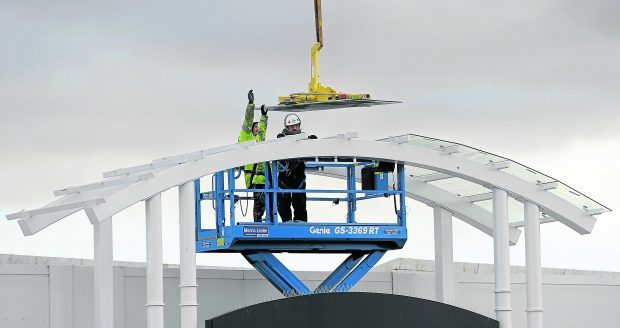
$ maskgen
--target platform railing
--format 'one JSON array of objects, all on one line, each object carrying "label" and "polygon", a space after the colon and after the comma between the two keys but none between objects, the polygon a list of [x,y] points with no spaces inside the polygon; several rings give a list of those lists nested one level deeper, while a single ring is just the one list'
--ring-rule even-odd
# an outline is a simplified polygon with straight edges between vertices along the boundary
[{"label": "platform railing", "polygon": [[[395,202],[396,224],[404,226],[406,218],[404,164],[396,164],[396,173],[392,181],[392,187],[388,183],[388,172],[379,172],[385,180],[380,188],[368,189],[357,189],[356,168],[370,168],[378,166],[376,161],[359,162],[305,162],[307,170],[321,170],[325,167],[340,167],[346,170],[346,189],[286,189],[279,187],[278,174],[288,169],[283,163],[284,161],[265,162],[265,188],[239,188],[235,187],[235,181],[244,174],[239,168],[233,168],[218,172],[213,175],[211,183],[211,192],[201,192],[201,185],[199,180],[195,180],[196,198],[196,223],[198,232],[206,233],[214,229],[202,229],[202,210],[199,201],[211,200],[216,219],[215,232],[218,236],[222,234],[225,226],[233,226],[237,224],[245,224],[245,222],[236,222],[235,213],[236,203],[245,200],[252,200],[253,196],[242,196],[241,193],[253,193],[260,192],[265,193],[265,222],[249,222],[248,224],[261,224],[276,225],[283,224],[278,219],[278,194],[286,193],[327,194],[327,197],[307,197],[306,200],[312,202],[329,202],[336,204],[347,202],[346,224],[357,224],[356,220],[357,202],[366,200],[394,196],[399,196],[399,202]],[[336,197],[331,195],[340,194],[346,196]]]}]

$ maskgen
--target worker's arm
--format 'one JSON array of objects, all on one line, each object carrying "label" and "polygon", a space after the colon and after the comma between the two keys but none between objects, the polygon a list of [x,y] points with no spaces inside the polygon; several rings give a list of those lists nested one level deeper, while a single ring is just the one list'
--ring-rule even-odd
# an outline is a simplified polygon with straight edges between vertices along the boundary
[{"label": "worker's arm", "polygon": [[266,140],[266,133],[268,121],[268,117],[267,115],[268,109],[264,107],[266,106],[262,104],[261,109],[261,114],[262,114],[259,122],[258,129],[259,140],[262,141]]},{"label": "worker's arm", "polygon": [[240,142],[248,141],[253,139],[252,131],[252,127],[254,115],[254,111],[255,105],[249,102],[246,108],[244,120],[241,129],[238,140]]},{"label": "worker's arm", "polygon": [[267,115],[262,115],[258,126],[259,130],[258,131],[259,136],[259,140],[262,141],[266,140],[266,133],[268,121],[268,119]]}]

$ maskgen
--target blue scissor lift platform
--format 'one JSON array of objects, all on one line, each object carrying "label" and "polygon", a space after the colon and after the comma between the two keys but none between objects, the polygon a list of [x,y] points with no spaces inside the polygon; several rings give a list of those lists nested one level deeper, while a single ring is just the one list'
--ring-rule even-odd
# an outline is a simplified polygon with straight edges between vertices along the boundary
[{"label": "blue scissor lift platform", "polygon": [[[241,253],[270,283],[286,296],[301,295],[319,292],[348,291],[375,265],[388,250],[401,249],[407,241],[404,172],[404,165],[370,161],[336,161],[324,162],[312,161],[306,162],[307,170],[341,169],[346,171],[347,189],[340,190],[310,189],[282,189],[278,187],[278,172],[286,169],[282,162],[265,162],[266,180],[264,189],[241,189],[235,187],[235,180],[241,176],[241,170],[231,169],[215,173],[212,178],[211,191],[201,192],[200,180],[195,180],[196,200],[196,252]],[[307,197],[307,201],[329,202],[333,204],[346,203],[347,207],[346,223],[316,222],[310,218],[308,222],[279,222],[277,210],[277,194],[286,193],[328,194],[326,197]],[[297,253],[347,253],[351,254],[313,292],[272,254],[280,252]],[[358,202],[370,199],[394,196],[396,223],[358,223],[355,216]],[[240,195],[252,192],[264,192],[266,201],[266,222],[235,222],[235,205],[242,201],[253,197]],[[202,229],[201,201],[211,201],[211,206],[215,213],[215,229]],[[356,168],[362,168],[363,188],[358,191],[356,183]],[[391,189],[388,185],[388,175],[396,166],[395,183]]]}]

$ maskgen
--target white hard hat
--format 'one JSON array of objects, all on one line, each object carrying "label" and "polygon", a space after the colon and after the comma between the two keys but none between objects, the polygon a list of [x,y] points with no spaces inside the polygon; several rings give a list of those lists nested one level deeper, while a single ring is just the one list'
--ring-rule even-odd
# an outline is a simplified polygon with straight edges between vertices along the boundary
[{"label": "white hard hat", "polygon": [[296,115],[296,114],[292,113],[285,116],[284,123],[285,126],[289,126],[297,124],[300,124],[301,122],[300,118]]}]

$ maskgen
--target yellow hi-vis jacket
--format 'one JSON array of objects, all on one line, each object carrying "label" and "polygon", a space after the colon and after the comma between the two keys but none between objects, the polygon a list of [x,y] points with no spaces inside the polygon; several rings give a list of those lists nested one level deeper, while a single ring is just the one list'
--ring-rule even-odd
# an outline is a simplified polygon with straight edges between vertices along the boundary
[{"label": "yellow hi-vis jacket", "polygon": [[[245,142],[253,140],[260,142],[265,140],[268,118],[265,114],[261,116],[258,126],[258,132],[255,137],[252,133],[252,129],[255,105],[249,103],[246,108],[243,124],[238,138],[238,142]],[[246,187],[249,188],[251,184],[250,178],[255,165],[256,165],[253,181],[253,185],[264,184],[265,182],[264,171],[265,173],[264,163],[256,163],[252,164],[248,164],[244,165]]]}]

